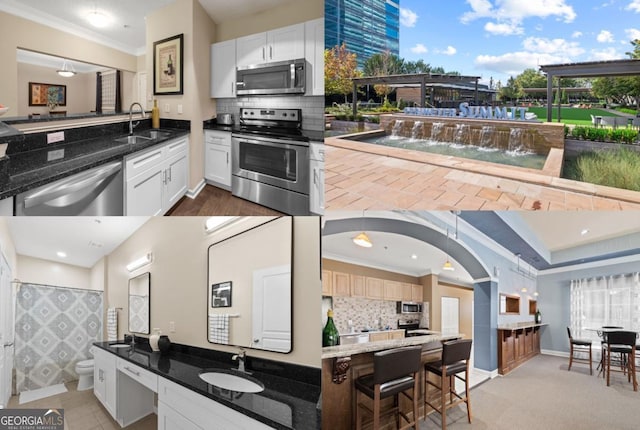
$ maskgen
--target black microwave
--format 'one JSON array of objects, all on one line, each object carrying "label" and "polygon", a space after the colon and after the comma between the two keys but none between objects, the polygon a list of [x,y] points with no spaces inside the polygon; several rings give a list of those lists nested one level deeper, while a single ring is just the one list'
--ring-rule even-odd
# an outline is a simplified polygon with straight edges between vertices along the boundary
[{"label": "black microwave", "polygon": [[305,59],[294,60],[254,65],[255,66],[238,67],[236,74],[236,91],[237,95],[272,95],[301,94],[305,94]]},{"label": "black microwave", "polygon": [[423,303],[414,302],[398,301],[397,304],[397,314],[411,314],[422,313],[423,309]]}]

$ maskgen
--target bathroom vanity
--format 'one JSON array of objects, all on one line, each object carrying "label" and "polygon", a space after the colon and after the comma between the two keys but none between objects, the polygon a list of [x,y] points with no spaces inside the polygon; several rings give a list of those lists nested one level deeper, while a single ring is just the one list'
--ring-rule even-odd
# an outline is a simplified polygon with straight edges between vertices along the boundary
[{"label": "bathroom vanity", "polygon": [[[187,346],[173,344],[168,354],[152,353],[147,342],[131,346],[110,342],[95,342],[94,393],[116,421],[124,427],[154,412],[154,392],[157,396],[158,430],[222,429],[226,430],[295,429],[321,429],[320,418],[316,407],[320,394],[320,370],[286,363],[247,357],[247,370],[252,373],[246,376],[236,370],[238,364],[231,360],[231,354]],[[247,392],[235,391],[206,383],[199,374],[212,371],[229,373],[234,376],[251,379],[264,388],[261,392]]]}]

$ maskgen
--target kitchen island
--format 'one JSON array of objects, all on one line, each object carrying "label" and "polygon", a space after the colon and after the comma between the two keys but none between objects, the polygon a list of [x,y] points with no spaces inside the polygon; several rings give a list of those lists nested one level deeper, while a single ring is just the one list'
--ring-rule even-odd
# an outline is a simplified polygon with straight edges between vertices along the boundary
[{"label": "kitchen island", "polygon": [[534,356],[540,353],[540,328],[548,324],[539,324],[532,322],[520,322],[518,323],[499,325],[497,329],[498,331],[498,374],[505,375]]},{"label": "kitchen island", "polygon": [[[373,356],[374,352],[408,346],[422,345],[422,363],[437,361],[441,359],[442,341],[457,339],[463,335],[425,335],[401,339],[325,347],[322,352],[322,418],[323,428],[335,430],[346,430],[355,428],[355,380],[359,377],[373,372]],[[382,402],[382,412],[393,406],[393,399],[389,398]],[[403,410],[410,410],[410,406],[401,395],[401,406]],[[389,422],[382,420],[383,428],[387,425],[395,425],[394,417],[389,417]],[[420,414],[424,415],[423,399],[420,398]],[[439,398],[433,389],[434,401]],[[421,370],[420,380],[424,379],[423,371]]]}]

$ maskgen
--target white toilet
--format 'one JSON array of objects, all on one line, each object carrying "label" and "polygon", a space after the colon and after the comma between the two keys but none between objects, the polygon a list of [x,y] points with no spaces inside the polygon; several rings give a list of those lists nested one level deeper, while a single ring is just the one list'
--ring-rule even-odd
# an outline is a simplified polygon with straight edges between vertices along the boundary
[{"label": "white toilet", "polygon": [[[75,371],[79,377],[77,391],[82,391],[92,389],[94,384],[94,360],[89,358],[88,360],[78,361],[75,367]],[[90,354],[93,355],[93,346],[89,351]]]}]

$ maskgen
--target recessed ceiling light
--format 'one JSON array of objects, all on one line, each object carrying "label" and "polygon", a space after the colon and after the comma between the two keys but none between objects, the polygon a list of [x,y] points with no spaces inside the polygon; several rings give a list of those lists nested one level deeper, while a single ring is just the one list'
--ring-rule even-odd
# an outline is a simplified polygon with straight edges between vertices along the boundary
[{"label": "recessed ceiling light", "polygon": [[67,254],[66,253],[62,251],[59,251],[56,253],[58,257],[62,258],[66,258],[67,256]]},{"label": "recessed ceiling light", "polygon": [[415,254],[413,254],[412,253],[411,258],[415,260],[416,259],[419,257]]},{"label": "recessed ceiling light", "polygon": [[102,28],[107,26],[110,22],[110,18],[103,13],[96,11],[92,11],[86,17],[90,24],[98,28]]},{"label": "recessed ceiling light", "polygon": [[585,228],[586,229],[582,229],[580,233],[583,236],[589,233],[589,229]]}]

